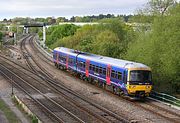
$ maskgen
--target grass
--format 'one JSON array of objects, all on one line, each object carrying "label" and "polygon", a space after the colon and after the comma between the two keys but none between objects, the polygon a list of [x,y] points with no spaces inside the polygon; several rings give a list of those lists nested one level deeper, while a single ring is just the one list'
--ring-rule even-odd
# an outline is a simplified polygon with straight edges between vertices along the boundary
[{"label": "grass", "polygon": [[12,98],[12,99],[17,108],[24,113],[24,115],[27,119],[28,120],[32,123],[38,123],[38,120],[36,116],[35,115],[31,115],[29,114],[23,109],[22,104],[19,103],[13,95]]},{"label": "grass", "polygon": [[176,102],[177,106],[179,106],[180,108],[180,99],[178,98]]},{"label": "grass", "polygon": [[1,98],[0,100],[0,109],[4,114],[9,122],[12,123],[20,123],[20,121],[16,115],[15,116],[14,111],[13,113],[10,109]]}]

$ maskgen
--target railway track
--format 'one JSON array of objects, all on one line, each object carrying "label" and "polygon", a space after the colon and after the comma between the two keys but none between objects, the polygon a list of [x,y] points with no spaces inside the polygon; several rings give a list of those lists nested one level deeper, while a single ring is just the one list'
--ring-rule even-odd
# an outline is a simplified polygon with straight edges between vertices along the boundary
[{"label": "railway track", "polygon": [[[129,120],[122,118],[124,116],[120,116],[113,112],[108,110],[105,107],[104,109],[108,111],[104,112],[106,111],[101,110],[93,109],[97,105],[98,108],[98,105],[96,104],[90,104],[90,103],[93,103],[85,97],[74,92],[68,88],[67,88],[62,84],[58,84],[56,83],[60,83],[53,79],[55,78],[45,69],[41,67],[41,66],[33,56],[31,56],[31,54],[28,50],[28,49],[24,47],[25,43],[21,46],[25,48],[22,48],[22,49],[25,54],[29,54],[27,55],[32,57],[27,58],[29,61],[29,63],[27,61],[27,63],[29,67],[29,69],[25,68],[25,67],[21,69],[26,69],[30,71],[38,76],[44,81],[47,83],[40,83],[42,84],[48,88],[54,91],[54,93],[56,93],[65,99],[70,104],[74,103],[77,109],[78,108],[82,111],[89,113],[92,117],[97,117],[95,118],[102,122],[130,122]],[[180,117],[179,114],[163,108],[156,105],[152,104],[148,101],[142,102],[130,101],[126,99],[120,98],[121,99],[135,106],[159,116],[171,122],[177,122],[180,120],[179,117]],[[35,47],[32,40],[33,39],[29,37],[25,38],[30,41],[29,44],[31,44],[33,48],[34,51],[38,52],[38,49],[36,49],[36,45]],[[119,117],[118,121],[117,118],[113,117],[113,115],[117,115]],[[110,115],[106,112],[109,112],[114,113]],[[97,116],[97,113],[92,113],[94,112],[98,112],[100,111],[100,112]],[[53,65],[51,63],[47,62],[49,65]],[[82,106],[82,105],[86,107],[86,109],[83,107]],[[93,111],[89,111],[89,109],[92,109],[92,110]],[[90,102],[89,105],[87,102],[89,101]],[[103,107],[100,106],[101,109],[103,109]],[[112,94],[112,96],[117,96]],[[46,59],[47,61],[49,60],[47,59]],[[36,79],[35,76],[34,79]],[[84,102],[81,101],[85,100],[84,101]],[[76,98],[81,98],[79,99]]]},{"label": "railway track", "polygon": [[164,118],[168,120],[169,121],[171,121],[177,123],[180,121],[180,114],[175,112],[173,112],[169,110],[162,107],[156,105],[151,102],[151,100],[147,99],[145,101],[139,102],[132,102],[136,105],[146,110],[151,112]]},{"label": "railway track", "polygon": [[[67,117],[66,119],[61,116],[58,115],[59,112],[51,110],[53,109],[57,109],[62,113],[60,114],[69,115],[68,120],[72,122],[76,121],[77,122],[86,123],[79,118],[67,110],[65,109],[60,105],[48,96],[46,95],[40,90],[33,85],[28,82],[23,78],[18,75],[8,68],[1,63],[0,64],[0,71],[7,79],[11,80],[11,79],[12,76],[14,81],[12,81],[14,85],[15,86],[19,88],[19,89],[25,93],[37,104],[44,110],[44,112],[48,113],[48,115],[53,121],[58,122],[64,123],[64,121],[67,121]],[[40,95],[46,100],[38,99],[31,95],[35,95],[36,94]],[[69,119],[70,117],[71,119],[71,120]],[[11,77],[9,77],[10,75]],[[54,106],[56,107],[53,107]]]},{"label": "railway track", "polygon": [[[128,120],[124,119],[121,115],[121,117],[118,115],[109,110],[102,107],[101,106],[91,102],[92,101],[88,100],[80,95],[74,92],[68,88],[67,88],[63,85],[57,84],[57,81],[54,81],[54,76],[50,74],[35,60],[33,56],[31,57],[33,61],[41,71],[41,75],[46,78],[46,81],[50,86],[58,91],[58,94],[61,94],[64,98],[68,100],[68,102],[74,103],[75,105],[83,110],[96,117],[104,122],[118,122],[122,121],[124,122],[128,122]],[[33,38],[32,38],[28,41],[32,44]],[[30,53],[27,48],[25,48],[28,53],[29,55]],[[63,88],[63,91],[60,91],[60,89],[62,90]],[[96,112],[99,112],[97,115]],[[83,104],[84,106],[81,105]]]},{"label": "railway track", "polygon": [[[31,61],[28,59],[27,63],[29,67],[33,72],[35,74],[36,74],[42,78],[40,79],[42,79],[48,83],[46,83],[42,84],[45,86],[52,89],[52,90],[65,99],[67,100],[64,100],[70,104],[74,104],[76,107],[77,110],[78,108],[82,111],[86,112],[87,113],[96,119],[97,122],[129,122],[128,120],[123,118],[123,117],[118,115],[113,112],[109,111],[111,110],[106,109],[101,106],[94,103],[84,97],[81,96],[71,90],[70,90],[64,86],[59,84],[57,84],[57,82],[53,80],[52,76],[43,71],[45,69],[41,69],[41,67],[38,69],[40,69],[44,72],[41,72],[37,71],[35,66],[30,62],[34,61],[36,63],[34,60],[31,60]],[[23,44],[24,46],[25,44],[26,43],[22,44],[22,51],[24,52],[27,54],[29,54],[27,49],[25,48],[23,48]],[[87,121],[87,114],[86,116],[82,116],[85,117]],[[33,59],[32,55],[31,58],[32,59]],[[27,39],[26,37],[25,41]],[[23,51],[23,50],[27,50],[25,51]],[[92,122],[94,121],[89,121]],[[36,73],[38,72],[38,74]],[[90,118],[89,116],[88,118]],[[26,59],[27,61],[27,58]],[[71,108],[72,110],[72,107]]]},{"label": "railway track", "polygon": [[[30,83],[34,85],[33,86],[37,88],[37,85],[41,90],[42,91],[47,90],[47,89],[43,88],[45,87],[48,88],[48,93],[49,94],[55,93],[55,89],[46,85],[47,84],[43,83],[43,80],[40,80],[36,78],[34,74],[36,73],[32,72],[34,73],[28,73],[32,71],[25,72],[25,71],[20,72],[20,71],[17,71],[17,72],[22,74],[20,75],[26,78],[31,78],[31,82],[33,83]],[[87,113],[87,111],[86,112],[80,109],[79,109],[77,113],[83,115],[78,117],[82,117],[86,118],[84,120],[87,122],[108,122],[110,121],[99,118],[100,119],[102,120],[96,120],[98,119],[96,115],[94,117],[96,118],[90,118],[93,116],[89,116]],[[67,100],[64,99],[64,97],[61,97],[63,96],[58,94],[58,97],[60,97],[58,100],[56,97],[56,100],[58,104],[62,104],[63,106],[68,107],[72,110],[77,111],[76,108],[79,108],[74,105],[74,101],[73,104]],[[6,66],[9,66],[9,69],[12,68],[11,71],[14,71],[15,70],[15,67],[14,69],[12,65],[11,67],[11,64],[3,62],[3,64],[6,64]],[[18,66],[17,68],[16,66],[16,69],[20,70],[18,69],[22,66]],[[51,105],[50,103],[47,105]],[[90,112],[88,112],[88,113],[92,113]],[[27,70],[26,67],[25,69]],[[39,86],[42,85],[44,86]],[[26,81],[28,81],[27,79]],[[25,86],[24,88],[26,88]],[[53,109],[55,109],[54,107]],[[51,91],[52,90],[54,91]],[[57,108],[56,109],[57,111]]]},{"label": "railway track", "polygon": [[[159,110],[161,110],[168,113],[176,116],[180,118],[180,113],[176,112],[173,112],[169,110],[167,110],[162,107],[156,105],[152,103],[151,104],[152,100],[148,98],[146,101],[146,104],[155,108]],[[180,120],[180,119],[179,118],[179,120]]]},{"label": "railway track", "polygon": [[[132,102],[131,100],[129,101],[126,99],[124,100],[129,102],[127,103],[130,103],[135,106],[140,107],[140,108],[150,112],[154,114],[164,118],[168,120],[168,121],[175,122],[179,122],[180,120],[180,114],[169,110],[156,105],[151,103],[150,101],[146,100],[142,103],[140,102]],[[37,52],[39,50],[34,48],[36,48],[32,42],[31,45],[32,45],[34,50]],[[44,55],[40,52],[44,57],[46,56]]]}]

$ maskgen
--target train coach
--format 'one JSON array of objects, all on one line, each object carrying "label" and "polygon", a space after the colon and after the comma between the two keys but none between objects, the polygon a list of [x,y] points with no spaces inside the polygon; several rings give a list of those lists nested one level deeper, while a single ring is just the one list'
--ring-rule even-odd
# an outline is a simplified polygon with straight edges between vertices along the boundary
[{"label": "train coach", "polygon": [[149,96],[150,93],[152,89],[152,84],[151,69],[147,66],[141,63],[137,63],[135,62],[117,59],[109,57],[102,56],[88,53],[75,50],[62,47],[58,47],[53,50],[53,61],[56,67],[61,69],[65,69],[71,71],[72,71],[80,75],[81,78],[86,79],[91,82],[96,82],[101,86],[108,89],[114,91],[112,92],[119,95],[123,95],[133,97],[144,97],[142,98]]}]

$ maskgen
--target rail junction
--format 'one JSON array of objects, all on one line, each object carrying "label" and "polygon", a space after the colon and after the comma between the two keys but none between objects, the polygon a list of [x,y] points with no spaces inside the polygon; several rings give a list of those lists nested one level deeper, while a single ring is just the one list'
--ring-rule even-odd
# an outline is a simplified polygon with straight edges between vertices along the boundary
[{"label": "rail junction", "polygon": [[[78,122],[76,123],[83,122],[108,122],[106,123],[112,122],[116,123],[123,122],[169,122],[173,122],[178,123],[180,120],[180,111],[148,99],[144,101],[136,101],[128,100],[113,94],[102,89],[98,87],[83,81],[73,75],[66,72],[55,69],[55,68],[51,60],[39,49],[35,40],[35,35],[26,35],[19,43],[20,48],[19,49],[22,55],[22,59],[16,61],[3,55],[0,55],[0,73],[6,78],[12,81],[13,86],[23,93],[23,94],[28,96],[28,100],[36,106],[33,107],[37,109],[42,113],[33,112],[42,122],[71,122],[69,123]],[[78,86],[74,87],[72,84],[76,82]],[[81,85],[79,86],[84,85],[81,87],[76,87]],[[80,89],[85,88],[83,91]]]}]

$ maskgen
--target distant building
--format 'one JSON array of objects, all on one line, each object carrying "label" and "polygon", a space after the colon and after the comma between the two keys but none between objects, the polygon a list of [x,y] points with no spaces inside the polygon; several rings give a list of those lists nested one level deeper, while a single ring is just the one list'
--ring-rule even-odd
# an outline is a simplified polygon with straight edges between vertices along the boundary
[{"label": "distant building", "polygon": [[91,25],[100,24],[96,22],[83,22],[85,23],[81,22],[62,22],[58,24],[60,25],[69,24],[73,24],[78,26]]}]

